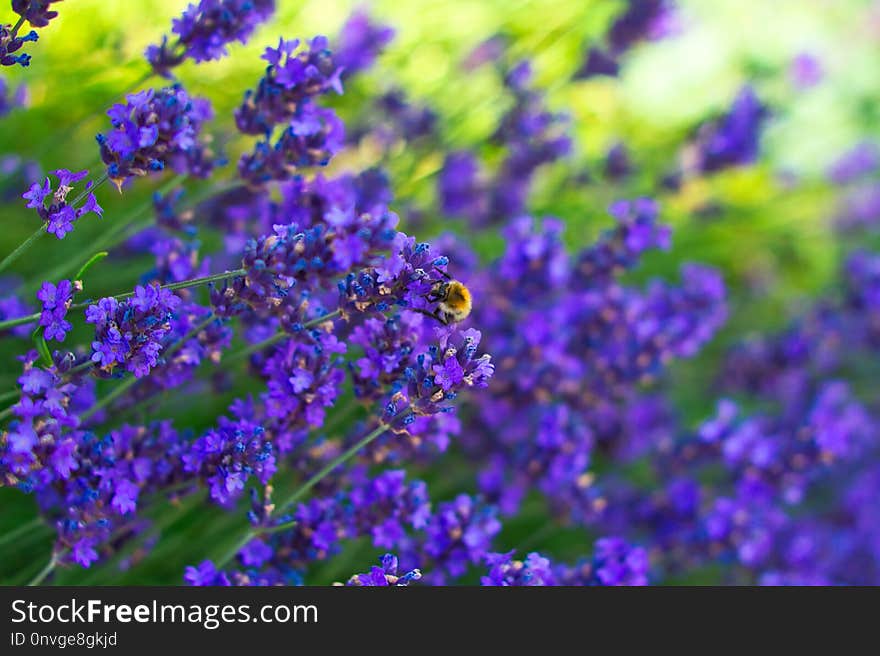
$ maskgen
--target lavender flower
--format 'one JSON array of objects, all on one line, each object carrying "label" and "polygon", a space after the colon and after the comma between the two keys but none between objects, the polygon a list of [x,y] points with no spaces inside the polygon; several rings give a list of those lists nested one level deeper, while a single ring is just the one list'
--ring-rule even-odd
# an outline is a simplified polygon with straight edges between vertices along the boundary
[{"label": "lavender flower", "polygon": [[496,517],[496,508],[480,503],[467,495],[461,494],[454,501],[441,504],[430,519],[425,529],[424,553],[430,558],[431,566],[429,574],[425,577],[430,583],[442,585],[448,578],[457,578],[465,573],[469,565],[484,561],[490,550],[491,542],[502,526]]},{"label": "lavender flower", "polygon": [[486,207],[480,206],[483,202],[481,185],[478,180],[479,166],[473,154],[465,151],[448,153],[439,177],[438,192],[442,209],[447,214],[454,216],[479,216],[485,213]]},{"label": "lavender flower", "polygon": [[346,584],[350,586],[408,586],[412,581],[417,581],[422,577],[421,573],[417,568],[402,575],[398,575],[398,558],[392,554],[385,554],[380,560],[381,566],[373,566],[369,573],[353,575]]},{"label": "lavender flower", "polygon": [[[358,8],[342,28],[333,54],[325,37],[267,48],[265,72],[234,113],[239,132],[254,136],[238,163],[236,182],[202,200],[189,200],[179,188],[154,197],[154,224],[125,237],[116,256],[148,261],[133,292],[74,305],[82,284],[62,272],[0,284],[0,316],[5,336],[28,337],[35,325],[47,340],[70,343],[71,309],[83,307],[95,337],[69,351],[25,353],[21,375],[0,393],[0,484],[28,494],[55,535],[50,565],[94,567],[117,555],[130,568],[152,548],[180,499],[210,499],[237,547],[215,561],[198,557],[181,575],[191,585],[297,585],[319,583],[328,559],[366,545],[384,555],[376,566],[348,578],[348,585],[448,584],[479,579],[485,585],[631,585],[675,581],[696,572],[737,584],[847,584],[880,581],[880,435],[870,381],[880,345],[880,255],[864,249],[847,254],[835,285],[779,331],[741,340],[727,351],[670,371],[671,362],[696,357],[718,334],[728,315],[724,274],[704,264],[669,262],[673,234],[662,218],[688,210],[693,194],[719,190],[691,178],[756,162],[768,110],[747,86],[723,115],[702,122],[677,162],[662,159],[663,138],[650,153],[617,142],[596,165],[615,186],[641,187],[672,170],[667,203],[644,197],[610,203],[607,216],[582,217],[599,235],[592,243],[565,231],[572,217],[531,216],[533,187],[540,206],[581,207],[573,196],[587,175],[556,170],[579,147],[567,117],[533,81],[531,60],[518,59],[522,39],[497,35],[478,46],[463,66],[497,78],[499,118],[477,144],[440,128],[439,114],[387,78],[378,92],[358,83],[337,111],[322,98],[374,63],[394,33]],[[200,135],[211,109],[176,86],[131,95],[108,112],[113,127],[98,138],[107,174],[120,188],[131,178],[167,168],[208,178],[215,162]],[[244,42],[275,9],[270,0],[201,0],[188,6],[167,37],[146,51],[154,72],[170,77],[181,62],[217,60],[234,40]],[[609,20],[608,35],[592,42],[575,77],[617,76],[631,48],[668,32],[675,8],[669,0],[628,1]],[[22,197],[59,239],[89,210],[101,214],[90,183],[75,202],[67,198],[89,173],[56,170],[57,189],[45,178],[20,182],[24,161],[17,155],[0,159],[6,190]],[[837,188],[835,227],[856,231],[880,226],[876,149],[866,142],[843,156],[827,174]],[[519,557],[496,544],[533,526],[531,517],[502,528],[526,503],[545,512],[539,523],[566,530]],[[497,257],[449,234],[419,242],[419,227],[436,228],[424,180],[436,173],[437,206],[474,244],[499,244]],[[475,299],[467,317],[445,312],[441,296],[454,277]],[[22,38],[1,26],[0,64],[27,64]],[[39,27],[54,17],[53,2],[15,2],[12,8]],[[168,417],[198,394],[204,412],[176,427]],[[219,268],[236,274],[203,290],[184,282]],[[565,562],[549,557],[590,536],[606,536]],[[797,83],[817,83],[816,62],[803,59]],[[750,317],[749,294],[736,294],[739,321]],[[369,169],[318,175],[311,167],[348,171],[366,158]],[[636,269],[648,254],[663,278]],[[17,294],[20,288],[40,301],[37,315]],[[722,367],[711,381],[703,364],[720,359]],[[395,199],[393,180],[407,179],[406,194]],[[427,473],[423,481],[406,476],[412,468]]]},{"label": "lavender flower", "polygon": [[675,5],[669,0],[628,0],[626,9],[613,23],[608,34],[608,41],[612,52],[618,55],[628,50],[636,43],[644,39],[655,39],[660,38],[668,34],[672,28],[674,17]]},{"label": "lavender flower", "polygon": [[621,538],[610,537],[597,540],[593,559],[571,568],[561,568],[556,574],[561,585],[640,586],[648,584],[649,563],[646,551],[642,548],[633,546]]},{"label": "lavender flower", "polygon": [[34,27],[44,27],[48,25],[50,21],[58,15],[58,12],[51,9],[51,5],[62,0],[12,0],[12,10],[26,20]]},{"label": "lavender flower", "polygon": [[99,368],[111,374],[118,364],[137,377],[146,376],[158,363],[163,346],[162,340],[170,333],[169,319],[181,300],[170,291],[154,286],[138,286],[131,299],[119,301],[112,297],[100,299],[97,304],[91,305],[86,309],[86,321],[95,325],[95,339],[92,343],[92,360]]},{"label": "lavender flower", "polygon": [[522,61],[505,72],[504,85],[513,96],[513,105],[504,115],[493,136],[493,142],[505,147],[506,153],[497,170],[491,177],[480,174],[477,160],[470,154],[457,152],[448,156],[439,180],[440,205],[457,215],[467,211],[467,218],[475,225],[500,223],[523,214],[534,175],[539,168],[565,157],[571,150],[571,141],[567,134],[568,115],[548,111],[542,92],[531,87],[531,63]]},{"label": "lavender flower", "polygon": [[167,164],[179,172],[188,172],[194,175],[205,175],[210,172],[204,168],[205,148],[198,140],[202,124],[213,116],[210,105],[206,100],[189,97],[180,85],[175,85],[155,91],[151,89],[128,95],[125,104],[115,104],[107,113],[114,128],[110,133],[97,135],[102,160],[107,166],[107,174],[120,190],[124,182],[135,176],[144,176],[150,172],[163,170]]},{"label": "lavender flower", "polygon": [[588,79],[594,77],[602,76],[617,77],[619,73],[620,67],[617,61],[612,57],[599,48],[591,47],[588,51],[583,63],[574,76],[574,79]]},{"label": "lavender flower", "polygon": [[[38,41],[38,34],[33,29],[23,36],[13,31],[11,25],[0,24],[0,66],[13,66],[17,64],[23,67],[29,67],[31,56],[25,53],[13,54],[19,51],[25,43]],[[51,5],[61,0],[12,0],[12,10],[21,17],[22,21],[26,21],[33,27],[46,27],[53,18],[57,17],[58,12],[51,9]]]},{"label": "lavender flower", "polygon": [[512,560],[514,550],[506,553],[491,553],[486,556],[486,564],[489,568],[488,574],[480,579],[483,586],[547,586],[555,584],[554,574],[549,560],[537,552],[529,553],[524,561]]},{"label": "lavender flower", "polygon": [[396,147],[401,141],[410,142],[434,136],[436,131],[437,115],[430,107],[418,105],[409,101],[402,89],[393,89],[376,98],[370,108],[348,136],[350,142],[357,143],[369,136],[374,140],[387,152]]},{"label": "lavender flower", "polygon": [[81,285],[78,281],[74,283],[68,280],[60,280],[57,286],[48,281],[44,282],[37,294],[37,298],[42,302],[42,310],[39,325],[44,327],[44,335],[47,340],[56,340],[63,343],[66,334],[73,328],[65,318],[75,293],[81,291]]},{"label": "lavender flower", "polygon": [[623,143],[617,143],[607,152],[605,163],[605,173],[606,177],[612,180],[618,180],[628,177],[632,172],[632,166],[629,153],[626,147]]},{"label": "lavender flower", "polygon": [[298,50],[299,40],[286,41],[281,39],[277,48],[267,48],[263,58],[270,63],[265,75],[260,81],[256,91],[248,90],[241,106],[235,111],[237,129],[246,134],[269,136],[276,125],[288,123],[299,115],[301,121],[305,111],[307,118],[311,110],[304,109],[314,96],[333,90],[341,95],[340,68],[333,58],[326,37],[315,37],[304,50]]},{"label": "lavender flower", "polygon": [[[99,206],[93,192],[88,191],[94,186],[91,181],[86,184],[85,191],[86,196],[84,202],[78,207],[67,203],[67,196],[73,188],[73,184],[88,176],[88,170],[72,173],[65,169],[59,169],[52,172],[58,180],[58,187],[53,193],[49,178],[45,178],[43,185],[35,181],[21,197],[28,200],[26,207],[35,209],[40,218],[46,225],[46,231],[60,239],[73,230],[73,224],[86,213],[94,213],[100,217],[103,215],[103,209]],[[47,207],[46,203],[47,197],[50,201]]]},{"label": "lavender flower", "polygon": [[335,55],[335,61],[342,70],[343,77],[348,77],[358,72],[371,67],[377,56],[390,42],[394,38],[395,30],[389,26],[372,22],[370,15],[365,8],[358,8],[349,17],[341,29],[337,39],[338,43]]},{"label": "lavender flower", "polygon": [[252,154],[244,154],[239,163],[239,173],[242,179],[257,187],[271,181],[282,181],[288,179],[303,167],[326,166],[330,160],[344,146],[344,125],[333,110],[318,107],[310,103],[302,106],[301,111],[291,121],[291,125],[282,133],[277,142],[273,145],[268,142],[258,142]]},{"label": "lavender flower", "polygon": [[198,4],[189,4],[181,16],[173,21],[172,31],[177,37],[172,45],[165,35],[160,45],[150,45],[146,50],[145,55],[156,74],[171,78],[171,70],[189,58],[198,63],[219,59],[228,54],[227,45],[235,40],[244,44],[260,24],[266,21],[275,13],[275,0],[199,0]]},{"label": "lavender flower", "polygon": [[184,579],[189,585],[198,586],[230,586],[229,580],[223,572],[218,571],[211,561],[206,560],[196,567],[188,566],[185,572]]},{"label": "lavender flower", "polygon": [[[273,521],[280,523],[292,518],[296,522],[289,528],[252,539],[238,554],[239,562],[245,569],[222,573],[234,585],[294,584],[301,582],[303,570],[312,562],[324,560],[339,550],[341,540],[369,536],[375,546],[390,548],[408,544],[407,531],[421,531],[425,526],[430,510],[425,484],[419,481],[406,482],[404,471],[387,470],[373,478],[365,477],[362,471],[351,472],[351,484],[337,492],[301,504]],[[218,575],[213,564],[202,563],[197,570],[207,573],[207,578],[195,574],[194,570],[188,568],[186,580],[198,586]],[[397,562],[387,557],[383,560],[383,576],[395,576]],[[410,574],[399,577],[397,581],[417,580],[416,570],[409,568]]]},{"label": "lavender flower", "polygon": [[13,66],[17,64],[23,67],[28,67],[32,56],[26,53],[12,54],[19,51],[25,43],[38,41],[38,34],[33,30],[23,36],[13,35],[11,29],[12,25],[0,24],[0,65],[5,66]]},{"label": "lavender flower", "polygon": [[[0,280],[0,321],[19,318],[32,314],[32,308],[13,291],[18,286],[18,282],[13,278],[4,278]],[[34,328],[34,324],[25,324],[8,329],[8,333],[16,337],[23,338],[29,337]]]},{"label": "lavender flower", "polygon": [[38,502],[45,511],[58,517],[56,549],[64,554],[62,561],[88,567],[97,560],[112,555],[120,543],[120,534],[135,536],[149,526],[149,522],[137,516],[144,497],[187,482],[180,469],[181,455],[181,437],[167,421],[142,426],[124,425],[108,434],[99,436],[90,431],[74,430],[62,439],[49,461],[58,474],[54,477],[43,476],[35,490]]},{"label": "lavender flower", "polygon": [[23,375],[18,379],[21,390],[20,400],[12,407],[14,419],[0,435],[0,485],[16,485],[28,492],[44,487],[57,479],[67,479],[78,465],[73,456],[75,442],[68,433],[80,425],[79,413],[94,403],[94,385],[80,375],[72,377],[55,365],[46,369],[36,365],[38,357],[34,350],[21,357],[24,365]]},{"label": "lavender flower", "polygon": [[698,169],[703,172],[714,172],[730,167],[748,164],[754,161],[758,154],[760,131],[768,115],[768,111],[750,86],[745,86],[739,92],[729,112],[717,121],[703,126],[697,136],[694,159]]},{"label": "lavender flower", "polygon": [[221,504],[225,504],[239,495],[250,475],[254,475],[265,485],[276,470],[275,459],[271,442],[265,441],[263,428],[240,418],[234,422],[221,417],[218,429],[210,431],[196,441],[183,457],[185,471],[206,478],[212,499]]},{"label": "lavender flower", "polygon": [[649,564],[646,549],[631,545],[619,537],[601,538],[595,542],[593,559],[586,559],[573,566],[554,564],[539,553],[530,553],[524,561],[512,560],[513,552],[488,554],[485,561],[490,570],[481,580],[483,586],[550,586],[557,585],[580,586],[646,586]]}]

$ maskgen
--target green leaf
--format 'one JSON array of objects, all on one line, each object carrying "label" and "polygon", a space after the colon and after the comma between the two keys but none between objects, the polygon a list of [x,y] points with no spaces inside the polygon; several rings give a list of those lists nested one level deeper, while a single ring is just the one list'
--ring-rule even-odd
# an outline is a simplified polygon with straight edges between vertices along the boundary
[{"label": "green leaf", "polygon": [[33,332],[32,337],[37,350],[45,366],[50,367],[54,365],[53,359],[43,333],[43,327],[40,326]]},{"label": "green leaf", "polygon": [[72,280],[81,280],[86,272],[95,264],[99,262],[106,257],[107,257],[108,253],[107,251],[101,251],[92,256],[80,269],[76,275]]}]

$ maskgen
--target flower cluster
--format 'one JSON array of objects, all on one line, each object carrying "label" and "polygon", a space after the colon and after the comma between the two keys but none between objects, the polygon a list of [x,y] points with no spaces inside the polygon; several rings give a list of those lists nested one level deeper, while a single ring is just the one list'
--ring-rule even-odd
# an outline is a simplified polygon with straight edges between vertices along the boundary
[{"label": "flower cluster", "polygon": [[[87,184],[88,171],[54,170],[55,185],[24,152],[0,157],[0,198],[36,211],[42,228],[0,260],[0,270],[21,265],[21,274],[0,278],[0,330],[7,357],[21,354],[23,338],[34,344],[0,391],[0,485],[25,493],[55,537],[48,564],[34,580],[78,581],[82,567],[98,579],[117,566],[135,573],[154,545],[208,509],[205,544],[193,542],[173,575],[191,585],[320,585],[344,576],[347,585],[611,586],[694,580],[738,584],[846,584],[880,582],[880,411],[871,387],[880,350],[880,256],[873,249],[880,220],[880,151],[874,141],[859,141],[814,180],[780,171],[762,143],[772,98],[774,120],[787,121],[783,93],[809,101],[835,72],[807,52],[783,56],[783,84],[770,84],[770,69],[743,84],[729,108],[658,133],[632,134],[640,124],[615,89],[633,50],[672,32],[677,10],[670,0],[625,0],[577,26],[555,26],[535,41],[578,56],[575,62],[528,50],[532,28],[512,15],[516,29],[485,38],[450,75],[466,71],[487,101],[477,106],[466,88],[446,99],[446,83],[411,85],[394,65],[359,80],[382,56],[397,31],[359,7],[333,38],[281,39],[251,63],[260,79],[216,129],[242,154],[221,184],[204,130],[213,110],[178,84],[131,93],[107,111],[111,127],[97,137],[105,174]],[[778,307],[771,285],[802,263],[800,239],[751,263],[751,239],[766,228],[751,201],[785,213],[774,194],[751,194],[755,181],[785,189],[793,207],[833,208],[825,259],[841,256],[840,272],[818,299],[783,305],[793,318],[769,317],[775,331],[763,331],[756,307]],[[274,16],[275,0],[193,0],[145,55],[153,73],[173,80],[179,65],[217,60]],[[200,179],[196,192],[173,180],[153,195],[152,218],[124,214],[92,242],[99,253],[48,251],[89,245],[84,233],[23,260],[44,231],[63,239],[85,213],[103,214],[93,191],[108,178],[118,187],[167,168]],[[44,27],[57,14],[50,0],[13,1],[17,26],[0,25],[0,64],[28,65],[21,25]],[[731,214],[743,215],[742,242],[702,251],[707,235],[729,235]],[[0,117],[22,100],[0,80]],[[760,176],[743,170],[762,158]],[[599,125],[611,107],[616,119]]]},{"label": "flower cluster", "polygon": [[92,343],[92,361],[105,372],[112,373],[118,365],[138,377],[146,376],[157,364],[163,347],[163,340],[170,332],[169,320],[180,299],[170,291],[153,285],[142,286],[138,285],[130,299],[119,301],[113,297],[102,298],[95,304],[89,306],[86,311],[86,321],[95,326],[95,339]]},{"label": "flower cluster", "polygon": [[190,97],[179,84],[156,91],[149,89],[127,96],[125,104],[115,104],[108,112],[113,129],[110,133],[97,135],[102,160],[107,166],[107,176],[120,188],[130,178],[162,170],[168,165],[178,172],[204,177],[211,172],[205,161],[207,155],[204,145],[199,141],[202,124],[213,116],[210,103],[203,99]]},{"label": "flower cluster", "polygon": [[23,67],[29,66],[31,58],[29,54],[19,52],[25,43],[38,41],[38,35],[34,29],[22,36],[19,35],[19,29],[25,21],[33,27],[46,27],[50,21],[58,16],[58,12],[52,9],[51,5],[61,0],[12,0],[11,7],[14,12],[19,15],[20,19],[16,25],[0,24],[0,65],[5,66],[19,65]]},{"label": "flower cluster", "polygon": [[562,512],[582,520],[584,492],[591,496],[589,467],[597,444],[604,449],[618,448],[613,426],[630,423],[636,388],[658,377],[669,359],[692,357],[726,319],[725,289],[717,272],[699,265],[684,265],[680,287],[655,280],[643,290],[621,285],[616,277],[635,264],[646,250],[669,247],[669,228],[659,224],[657,205],[644,199],[613,204],[610,211],[618,225],[572,259],[561,245],[562,224],[549,218],[539,223],[527,217],[511,222],[506,229],[507,251],[485,274],[476,278],[473,287],[483,300],[474,313],[498,366],[487,396],[480,400],[477,416],[465,438],[469,448],[486,463],[479,477],[480,489],[509,515],[515,513],[527,489],[536,485]]},{"label": "flower cluster", "polygon": [[536,552],[528,554],[524,561],[512,559],[514,552],[488,554],[486,558],[488,572],[481,580],[483,586],[551,586],[556,585],[577,586],[642,586],[648,583],[649,564],[648,555],[644,548],[631,545],[619,537],[601,538],[595,542],[593,558],[571,566],[562,564],[555,565],[547,558]]},{"label": "flower cluster", "polygon": [[421,571],[415,569],[400,575],[398,571],[398,558],[392,554],[385,554],[380,560],[380,566],[372,566],[369,573],[356,574],[351,577],[346,584],[350,586],[407,586],[414,581],[418,581],[421,577]]},{"label": "flower cluster", "polygon": [[[243,155],[239,163],[239,175],[252,186],[260,186],[274,180],[286,180],[302,167],[323,166],[342,148],[344,141],[344,125],[333,110],[318,106],[314,101],[315,97],[333,90],[338,94],[342,93],[341,77],[342,70],[331,53],[327,37],[314,37],[306,49],[299,49],[300,42],[280,40],[277,48],[267,48],[263,57],[270,64],[255,90],[249,90],[235,114],[236,124],[242,133],[263,136],[264,140],[257,142],[253,153]],[[271,137],[277,126],[285,126],[276,142],[272,144]]]},{"label": "flower cluster", "polygon": [[738,93],[728,113],[716,121],[703,125],[697,134],[692,153],[686,156],[693,159],[692,165],[702,172],[714,172],[730,167],[752,163],[758,155],[760,131],[768,115],[768,111],[750,86],[745,86]]},{"label": "flower cluster", "polygon": [[280,40],[276,48],[267,48],[262,58],[270,64],[255,90],[248,90],[241,105],[235,114],[237,128],[244,134],[269,135],[275,126],[299,118],[304,125],[308,123],[308,116],[302,117],[302,113],[311,111],[310,101],[313,97],[333,90],[337,93],[342,93],[339,67],[331,54],[327,37],[314,37],[306,49],[299,49],[299,40]]},{"label": "flower cluster", "polygon": [[0,472],[3,485],[16,485],[27,491],[38,489],[57,479],[67,479],[79,465],[75,457],[76,445],[68,433],[80,425],[79,413],[94,403],[94,385],[82,377],[70,373],[70,363],[44,368],[38,365],[38,355],[34,350],[22,357],[24,372],[18,380],[21,390],[21,398],[11,409],[15,418],[2,433],[2,452],[0,456]]},{"label": "flower cluster", "polygon": [[263,428],[240,416],[235,422],[221,417],[218,428],[210,431],[196,441],[183,457],[185,472],[203,476],[209,486],[212,499],[222,504],[227,503],[243,490],[248,477],[253,474],[265,485],[276,470],[272,444],[265,439]]},{"label": "flower cluster", "polygon": [[[72,203],[67,203],[67,197],[73,189],[72,185],[88,176],[88,170],[73,173],[65,169],[59,169],[52,172],[58,180],[57,188],[53,191],[48,176],[42,184],[35,181],[21,197],[28,200],[26,207],[34,209],[46,226],[46,231],[60,239],[73,230],[74,223],[85,214],[93,213],[101,217],[104,211],[98,204],[94,193],[90,191],[94,183],[90,181],[86,184],[85,189]],[[84,201],[77,208],[77,205],[84,195]],[[48,198],[49,204],[45,204]]]},{"label": "flower cluster", "polygon": [[19,52],[25,43],[38,41],[38,34],[33,30],[23,36],[13,35],[10,25],[6,25],[0,24],[0,65],[7,66],[19,65],[23,67],[30,66],[31,55]]},{"label": "flower cluster", "polygon": [[245,44],[259,24],[267,21],[275,13],[275,0],[199,0],[198,4],[190,4],[179,18],[173,20],[172,31],[176,36],[174,43],[170,44],[167,36],[163,36],[161,44],[148,46],[144,54],[156,74],[171,78],[171,70],[189,58],[197,63],[219,59],[228,54],[227,45],[235,41]]},{"label": "flower cluster", "polygon": [[72,283],[68,280],[62,280],[56,285],[48,281],[44,282],[37,294],[37,298],[42,302],[42,310],[39,325],[44,328],[44,337],[48,340],[56,340],[62,343],[66,335],[72,328],[71,324],[65,319],[75,293],[81,291],[81,283]]},{"label": "flower cluster", "polygon": [[590,46],[581,66],[575,74],[575,79],[585,79],[597,76],[617,76],[620,69],[619,58],[641,41],[658,39],[666,36],[674,29],[675,19],[675,4],[670,0],[628,0],[623,11],[615,18],[607,33],[605,47]]},{"label": "flower cluster", "polygon": [[51,5],[62,0],[12,0],[12,10],[19,15],[31,25],[35,27],[44,27],[48,25],[51,20],[58,16],[58,12],[53,10]]},{"label": "flower cluster", "polygon": [[101,437],[90,431],[73,431],[63,442],[69,462],[67,475],[44,481],[36,491],[38,500],[46,514],[55,518],[58,532],[57,548],[63,561],[88,567],[103,555],[113,554],[112,538],[121,534],[139,535],[149,527],[149,522],[137,516],[137,511],[150,495],[175,487],[185,486],[187,480],[180,470],[182,436],[170,426],[170,422],[158,422],[143,426],[124,425]]},{"label": "flower cluster", "polygon": [[342,75],[346,77],[371,67],[378,55],[391,41],[396,33],[392,27],[372,21],[368,12],[361,8],[354,11],[343,26],[337,40],[336,52],[334,56],[335,62],[342,70]]}]

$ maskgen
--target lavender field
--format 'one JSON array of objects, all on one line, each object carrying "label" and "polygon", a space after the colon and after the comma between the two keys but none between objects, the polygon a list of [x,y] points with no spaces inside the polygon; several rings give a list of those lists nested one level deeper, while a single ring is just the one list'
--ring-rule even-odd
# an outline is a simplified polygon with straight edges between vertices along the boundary
[{"label": "lavender field", "polygon": [[358,3],[345,0],[126,0],[11,0],[0,10],[0,583],[42,585],[565,585],[878,585],[880,579],[880,2],[865,0],[469,0]]}]

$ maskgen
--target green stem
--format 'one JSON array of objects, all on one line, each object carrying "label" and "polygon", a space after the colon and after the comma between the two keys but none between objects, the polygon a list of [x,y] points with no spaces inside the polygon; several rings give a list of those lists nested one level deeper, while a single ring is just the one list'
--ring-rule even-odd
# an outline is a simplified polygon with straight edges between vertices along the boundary
[{"label": "green stem", "polygon": [[20,390],[14,389],[0,395],[0,403],[15,399],[20,395]]},{"label": "green stem", "polygon": [[[212,275],[164,285],[160,286],[161,289],[170,290],[177,290],[184,289],[240,276],[247,274],[247,269],[242,268],[237,270],[227,271]],[[114,296],[118,300],[133,297],[136,292],[128,292]],[[76,309],[88,306],[91,303],[85,302],[71,306],[71,309]]]},{"label": "green stem", "polygon": [[4,271],[6,268],[16,260],[25,252],[44,234],[46,234],[46,229],[49,223],[44,221],[38,229],[0,262],[0,272]]},{"label": "green stem", "polygon": [[95,365],[91,360],[87,360],[65,372],[65,375],[72,375],[86,371],[90,369]]},{"label": "green stem", "polygon": [[140,380],[133,376],[128,378],[118,385],[107,395],[80,415],[81,423],[86,421],[99,411],[111,403],[123,394]]},{"label": "green stem", "polygon": [[[368,445],[388,430],[389,426],[384,424],[379,426],[346,451],[332,461],[312,477],[303,485],[291,494],[278,508],[282,511],[296,502],[334,470],[352,457],[360,450]],[[232,560],[241,549],[252,539],[261,535],[275,533],[295,526],[297,522],[293,520],[275,526],[251,529],[229,550],[215,563],[218,569],[223,567]]]},{"label": "green stem", "polygon": [[109,179],[106,170],[98,179],[94,181],[91,187],[84,189],[68,204],[74,206],[84,199],[89,193],[93,193],[96,189]]},{"label": "green stem", "polygon": [[539,529],[530,535],[518,545],[519,552],[523,554],[539,548],[545,544],[545,540],[560,529],[555,523],[549,523],[544,525]]},{"label": "green stem", "polygon": [[0,536],[0,546],[16,541],[22,536],[29,533],[34,529],[45,525],[41,517],[37,517]]},{"label": "green stem", "polygon": [[24,16],[21,16],[12,28],[10,32],[10,41],[16,38],[18,32],[26,20]]},{"label": "green stem", "polygon": [[58,561],[58,557],[64,553],[59,554],[53,553],[48,563],[32,580],[27,583],[27,586],[31,587],[40,585],[44,581],[46,577],[54,571]]},{"label": "green stem", "polygon": [[[283,512],[298,501],[309,491],[340,465],[347,461],[389,429],[389,425],[381,424],[358,442],[333,460],[293,493],[278,506],[278,511]],[[282,531],[295,525],[296,521],[291,521],[263,529],[261,533],[273,533]]]}]

